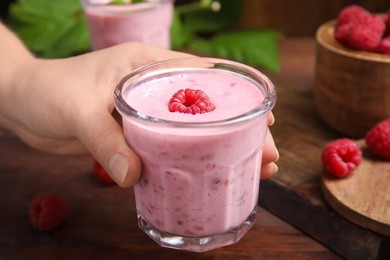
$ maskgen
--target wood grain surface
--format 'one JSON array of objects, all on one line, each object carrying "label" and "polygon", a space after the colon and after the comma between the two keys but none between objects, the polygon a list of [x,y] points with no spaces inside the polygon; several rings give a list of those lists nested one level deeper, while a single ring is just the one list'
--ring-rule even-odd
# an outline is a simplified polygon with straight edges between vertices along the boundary
[{"label": "wood grain surface", "polygon": [[[98,183],[91,171],[92,157],[64,157],[38,152],[28,147],[14,137],[0,137],[1,154],[0,159],[0,195],[0,259],[119,259],[258,259],[340,259],[336,254],[260,207],[255,225],[241,241],[234,245],[204,253],[197,253],[161,248],[137,227],[135,203],[132,189],[123,189],[116,186],[107,187]],[[66,223],[57,229],[50,232],[40,232],[33,229],[29,222],[27,210],[32,197],[41,192],[54,192],[60,195],[69,203],[69,215]]]},{"label": "wood grain surface", "polygon": [[314,39],[296,39],[292,41],[286,40],[281,42],[282,57],[281,62],[282,72],[278,74],[268,74],[276,86],[278,97],[278,101],[273,111],[276,118],[276,123],[271,129],[280,153],[279,172],[271,181],[263,182],[261,187],[260,204],[267,209],[322,243],[347,259],[390,259],[390,241],[389,237],[378,234],[371,230],[351,222],[332,208],[327,202],[321,190],[321,181],[323,174],[323,169],[320,157],[322,150],[326,143],[345,136],[336,131],[323,121],[315,106],[313,91],[315,83],[315,59],[316,47]]},{"label": "wood grain surface", "polygon": [[366,132],[379,122],[390,116],[390,79],[389,75],[390,71],[390,56],[385,54],[370,52],[351,50],[337,42],[334,37],[336,20],[332,20],[322,25],[318,30],[316,37],[317,44],[316,59],[316,78],[314,90],[314,97],[316,106],[322,117],[330,125],[335,129],[351,137],[359,138],[363,138]]},{"label": "wood grain surface", "polygon": [[325,22],[335,18],[343,7],[354,4],[359,5],[372,12],[380,13],[385,12],[389,9],[389,4],[387,0],[331,0],[323,1],[301,0],[280,1],[270,0],[241,0],[244,4],[242,16],[239,23],[239,27],[262,28],[272,28],[281,32],[288,37],[299,37],[306,36],[313,37],[318,27]]},{"label": "wood grain surface", "polygon": [[[336,232],[325,225],[336,218],[325,214],[320,186],[321,174],[321,166],[318,160],[318,154],[326,140],[338,136],[318,118],[314,109],[312,100],[314,39],[291,40],[285,38],[281,43],[282,72],[278,73],[268,73],[276,85],[278,93],[278,102],[275,108],[276,122],[272,130],[281,154],[279,173],[271,180],[263,181],[260,187],[261,202],[267,209],[261,207],[254,227],[237,244],[201,254],[161,248],[137,227],[135,204],[132,189],[123,189],[116,187],[105,187],[98,183],[92,173],[92,157],[65,157],[39,152],[28,147],[16,138],[6,134],[0,138],[0,259],[163,259],[324,259],[340,259],[340,251],[319,235],[320,231],[328,230],[326,236],[335,243],[342,244],[352,252],[355,248],[338,237]],[[67,222],[58,229],[45,233],[35,231],[30,224],[27,211],[30,201],[36,194],[49,191],[55,192],[65,198],[69,204],[70,212]],[[364,249],[371,247],[372,255],[377,253],[377,240],[373,239],[374,243],[368,243],[366,237],[355,232],[346,234],[360,247],[365,243]],[[316,219],[319,213],[323,214],[323,218]],[[336,219],[335,228],[340,220]]]},{"label": "wood grain surface", "polygon": [[363,159],[360,165],[351,175],[346,178],[338,178],[325,173],[322,182],[323,191],[327,200],[332,206],[338,212],[348,219],[357,224],[364,227],[386,236],[390,236],[390,162],[382,160],[370,152],[363,139],[357,141],[363,152]]},{"label": "wood grain surface", "polygon": [[[321,190],[321,181],[323,174],[320,156],[323,147],[327,142],[342,136],[327,125],[320,117],[315,109],[313,97],[315,57],[315,42],[313,38],[283,39],[281,43],[281,73],[265,72],[276,85],[278,100],[274,110],[276,124],[270,128],[280,152],[279,171],[272,179],[261,183],[259,200],[261,207],[254,227],[238,244],[200,254],[161,248],[137,227],[134,197],[131,189],[101,186],[91,173],[92,157],[65,157],[35,151],[8,134],[4,134],[0,139],[0,259],[217,259],[389,259],[390,242],[388,238],[353,223],[333,209],[326,201]],[[27,209],[32,197],[39,192],[53,191],[64,197],[70,205],[70,213],[67,222],[59,229],[46,233],[35,231],[29,223]]]}]

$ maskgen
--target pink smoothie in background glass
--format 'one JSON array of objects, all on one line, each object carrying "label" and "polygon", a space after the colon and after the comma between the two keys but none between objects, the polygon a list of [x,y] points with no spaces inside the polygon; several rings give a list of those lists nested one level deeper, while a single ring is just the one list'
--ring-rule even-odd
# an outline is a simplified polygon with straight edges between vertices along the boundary
[{"label": "pink smoothie in background glass", "polygon": [[[254,224],[259,189],[262,152],[267,129],[267,115],[274,105],[276,97],[272,83],[260,72],[244,65],[219,59],[200,58],[167,61],[150,65],[137,70],[123,79],[116,90],[115,100],[118,111],[122,114],[124,130],[128,142],[141,158],[143,168],[141,178],[134,187],[140,227],[160,245],[168,247],[201,252],[237,242],[249,229]],[[168,111],[168,103],[173,94],[185,88],[198,89],[206,93],[216,108],[213,111],[195,115]]]},{"label": "pink smoothie in background glass", "polygon": [[142,42],[155,45],[166,49],[170,49],[170,29],[172,21],[173,11],[173,0],[150,0],[140,3],[117,5],[110,5],[111,0],[82,0],[90,32],[92,44],[92,48],[95,50],[101,49],[126,42]]}]

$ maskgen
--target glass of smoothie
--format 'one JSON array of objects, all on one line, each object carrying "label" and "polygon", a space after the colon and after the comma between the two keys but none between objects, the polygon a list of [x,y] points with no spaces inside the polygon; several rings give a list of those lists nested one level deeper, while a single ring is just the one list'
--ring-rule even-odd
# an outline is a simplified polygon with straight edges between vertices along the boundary
[{"label": "glass of smoothie", "polygon": [[178,249],[201,252],[235,243],[251,228],[255,221],[259,190],[262,153],[267,130],[267,116],[276,102],[276,95],[273,83],[259,71],[243,64],[220,59],[196,57],[164,61],[144,66],[132,72],[121,80],[115,91],[115,106],[122,116],[124,132],[129,146],[140,156],[142,164],[141,177],[134,187],[139,227],[161,246]]},{"label": "glass of smoothie", "polygon": [[81,0],[83,5],[84,10],[87,19],[91,40],[93,50],[101,49],[126,42],[141,42],[155,45],[163,48],[170,49],[170,30],[173,17],[173,9],[174,7],[173,0],[147,0],[135,3],[123,4],[113,4],[114,0]]}]

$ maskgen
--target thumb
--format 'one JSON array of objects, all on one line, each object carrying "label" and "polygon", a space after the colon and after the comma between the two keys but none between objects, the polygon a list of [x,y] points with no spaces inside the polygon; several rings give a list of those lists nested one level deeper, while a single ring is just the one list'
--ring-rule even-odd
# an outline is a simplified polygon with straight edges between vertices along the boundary
[{"label": "thumb", "polygon": [[80,118],[77,130],[77,135],[94,157],[105,169],[119,186],[124,187],[130,187],[138,180],[141,170],[141,164],[139,158],[134,151],[130,149],[126,142],[122,129],[118,124],[111,114],[104,110],[102,111],[97,111],[93,114],[89,113],[86,118]]}]

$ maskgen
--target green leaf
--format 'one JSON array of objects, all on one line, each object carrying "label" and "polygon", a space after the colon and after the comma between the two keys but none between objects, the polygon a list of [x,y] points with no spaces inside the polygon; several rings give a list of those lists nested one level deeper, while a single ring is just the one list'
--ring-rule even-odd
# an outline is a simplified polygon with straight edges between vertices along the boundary
[{"label": "green leaf", "polygon": [[189,46],[189,48],[197,52],[209,55],[212,55],[223,58],[230,59],[250,65],[264,68],[276,72],[280,70],[279,59],[279,51],[278,47],[279,33],[271,30],[251,30],[244,30],[217,34],[217,35],[209,40],[206,40],[199,38],[193,41]]},{"label": "green leaf", "polygon": [[194,36],[192,32],[182,23],[181,18],[179,13],[175,10],[174,13],[171,30],[171,48],[174,50],[179,50],[189,42]]},{"label": "green leaf", "polygon": [[181,13],[182,18],[187,29],[193,32],[198,33],[210,33],[219,31],[231,25],[239,19],[241,15],[243,6],[241,0],[220,0],[221,7],[219,11],[215,12],[210,9],[202,9],[198,11],[190,12],[185,12]]},{"label": "green leaf", "polygon": [[[172,49],[177,50],[185,49],[234,60],[256,66],[261,66],[274,71],[279,71],[278,46],[278,35],[275,31],[263,30],[250,30],[231,32],[222,32],[230,25],[237,21],[241,13],[242,5],[241,0],[219,0],[222,6],[219,12],[210,11],[209,5],[211,0],[193,0],[191,5],[186,8],[175,7],[174,18],[171,33]],[[9,18],[6,22],[19,36],[29,49],[42,57],[49,58],[61,58],[89,51],[91,45],[86,20],[80,0],[20,0],[11,5]],[[210,39],[202,38],[205,34],[215,36]]]},{"label": "green leaf", "polygon": [[67,57],[77,53],[82,53],[90,50],[90,40],[86,21],[81,4],[79,0],[20,0],[11,5],[10,10],[10,16],[7,23],[14,32],[18,35],[28,48],[42,57],[49,58],[56,58]]}]

